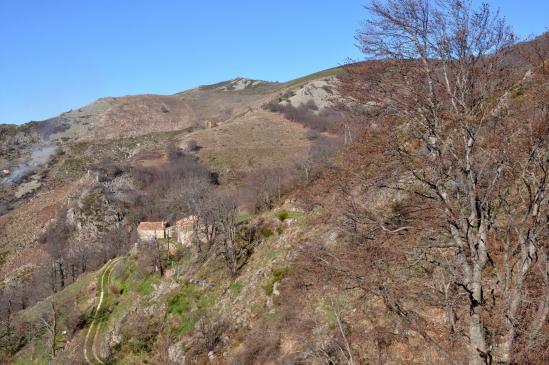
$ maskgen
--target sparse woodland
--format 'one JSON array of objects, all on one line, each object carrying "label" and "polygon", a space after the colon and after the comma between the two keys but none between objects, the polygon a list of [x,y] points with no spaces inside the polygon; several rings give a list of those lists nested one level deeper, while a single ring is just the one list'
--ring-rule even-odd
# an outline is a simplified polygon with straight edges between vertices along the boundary
[{"label": "sparse woodland", "polygon": [[[438,3],[426,1],[373,1],[367,8],[372,16],[356,37],[365,55],[383,60],[385,77],[368,79],[380,64],[352,65],[344,87],[358,101],[373,101],[382,106],[381,114],[363,141],[360,182],[353,186],[342,185],[348,204],[346,220],[349,229],[357,238],[357,250],[373,250],[368,269],[362,268],[358,284],[382,297],[389,310],[399,315],[449,362],[465,361],[471,364],[507,363],[542,363],[548,360],[545,356],[549,292],[547,250],[548,238],[549,106],[548,101],[547,38],[522,46],[521,55],[530,64],[525,68],[512,59],[514,38],[503,18],[486,4],[476,9],[466,2],[450,0]],[[396,278],[400,265],[410,265],[426,275],[424,284],[405,290],[405,283]],[[434,324],[419,308],[432,306],[435,302],[445,311],[447,334],[437,338]],[[379,202],[372,201],[372,194],[383,194],[391,211],[379,210]],[[460,356],[467,347],[468,356]]]},{"label": "sparse woodland", "polygon": [[[83,362],[82,348],[110,363],[215,364],[545,364],[549,356],[549,33],[526,41],[517,39],[501,14],[487,5],[455,0],[372,0],[365,7],[369,15],[355,37],[367,61],[351,63],[339,70],[330,106],[320,111],[314,101],[297,107],[287,102],[295,93],[287,89],[259,108],[298,126],[308,147],[299,160],[272,166],[254,166],[238,172],[212,168],[200,155],[202,144],[194,139],[166,143],[154,165],[109,158],[93,164],[81,178],[79,188],[45,228],[37,243],[47,259],[21,280],[0,287],[0,361],[68,363]],[[164,238],[137,245],[135,227],[143,220],[175,222],[185,216],[191,219],[188,247]],[[94,312],[96,294],[103,283],[107,288],[104,310]],[[99,322],[92,341],[81,335]],[[104,265],[117,256],[117,265]]]}]

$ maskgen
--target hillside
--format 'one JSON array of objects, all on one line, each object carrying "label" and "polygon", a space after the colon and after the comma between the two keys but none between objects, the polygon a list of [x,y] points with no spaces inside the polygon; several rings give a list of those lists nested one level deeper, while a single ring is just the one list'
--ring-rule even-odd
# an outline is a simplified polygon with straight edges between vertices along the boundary
[{"label": "hillside", "polygon": [[[337,153],[328,167],[309,185],[295,188],[274,205],[256,212],[239,211],[237,224],[242,242],[248,252],[237,274],[229,274],[223,255],[208,256],[204,262],[196,261],[192,245],[161,239],[164,273],[159,275],[156,258],[150,247],[136,246],[126,253],[105,262],[98,270],[87,273],[49,298],[21,311],[13,319],[12,326],[20,341],[14,360],[14,364],[47,363],[55,346],[57,363],[186,364],[327,363],[389,363],[462,363],[464,341],[457,333],[449,336],[443,287],[431,287],[431,279],[441,274],[433,263],[411,255],[418,231],[428,232],[433,222],[442,223],[427,210],[419,209],[422,203],[406,193],[394,194],[391,187],[370,183],[399,177],[406,173],[383,152],[388,143],[396,141],[398,129],[381,114],[374,117],[361,137]],[[197,151],[201,159],[228,177],[228,171],[247,171],[268,166],[282,158],[292,145],[295,133],[303,128],[286,120],[277,120],[276,128],[260,122],[268,112],[261,108],[214,128],[197,130],[177,137],[182,145],[191,140],[204,147]],[[523,99],[535,95],[537,83],[527,85],[519,82],[524,93],[514,95],[513,107],[520,107]],[[40,320],[51,325],[55,319],[57,328],[54,342],[48,332],[32,334]],[[166,157],[144,156],[136,161],[144,165],[168,163]],[[270,139],[261,139],[264,134],[284,142],[261,154]],[[254,156],[251,163],[235,156]],[[250,135],[241,133],[245,126],[250,126]],[[403,223],[414,228],[397,230]],[[373,219],[382,219],[384,229]],[[292,128],[286,132],[281,128],[286,124]],[[462,311],[456,302],[455,311]]]},{"label": "hillside", "polygon": [[[138,169],[163,169],[169,162],[169,148],[178,149],[189,156],[192,165],[202,165],[216,175],[221,185],[249,192],[238,201],[242,209],[253,209],[256,204],[251,181],[270,172],[296,169],[300,161],[307,160],[312,144],[339,139],[334,135],[316,137],[306,136],[309,128],[265,107],[271,101],[282,102],[285,95],[307,88],[309,94],[303,101],[320,102],[325,91],[317,95],[313,83],[321,79],[325,89],[333,87],[335,70],[322,73],[286,83],[271,83],[240,78],[171,95],[144,95],[101,99],[91,104],[42,122],[32,122],[20,126],[0,125],[0,168],[3,172],[0,188],[0,275],[4,290],[30,290],[32,283],[47,272],[49,263],[61,259],[64,264],[72,267],[71,282],[87,271],[100,265],[105,252],[104,244],[105,234],[115,234],[127,246],[140,219],[152,219],[162,212],[146,213],[139,205],[141,200],[159,195],[135,180]],[[70,232],[64,233],[58,246],[52,247],[45,243],[49,234],[65,226]],[[49,289],[42,287],[22,303],[23,307],[45,296]],[[91,256],[85,263],[76,265],[82,255]],[[184,213],[173,210],[170,214],[171,220]],[[74,243],[62,243],[70,236]],[[114,252],[122,252],[128,249],[119,247]]]},{"label": "hillside", "polygon": [[[441,49],[418,49],[413,60],[406,52],[423,44],[414,41],[401,48],[400,32],[389,32],[392,42],[379,42],[379,30],[357,38],[365,49],[371,48],[383,59],[347,65],[280,84],[239,78],[170,95],[144,95],[102,99],[44,122],[0,126],[0,195],[0,362],[19,364],[481,364],[548,363],[549,323],[549,61],[548,34],[521,44],[505,43],[505,28],[494,34],[475,19],[466,31],[495,35],[479,45],[443,36]],[[404,33],[414,29],[386,14],[409,14],[380,8],[378,15]],[[470,21],[438,10],[435,21]],[[435,40],[444,27],[426,27]]]}]

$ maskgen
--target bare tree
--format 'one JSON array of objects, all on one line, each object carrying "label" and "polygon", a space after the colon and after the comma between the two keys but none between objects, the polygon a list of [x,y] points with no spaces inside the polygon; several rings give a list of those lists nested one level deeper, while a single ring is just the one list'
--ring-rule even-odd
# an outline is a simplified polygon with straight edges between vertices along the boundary
[{"label": "bare tree", "polygon": [[[382,104],[393,118],[398,118],[387,150],[392,159],[393,175],[384,185],[395,191],[401,191],[420,199],[418,203],[441,214],[441,228],[422,233],[421,255],[444,269],[446,294],[466,295],[468,310],[467,320],[470,364],[485,364],[493,361],[508,363],[527,358],[549,312],[549,286],[547,281],[548,177],[549,169],[547,79],[543,72],[537,72],[530,80],[515,77],[507,56],[514,38],[504,20],[485,3],[475,10],[469,1],[451,0],[374,0],[366,7],[371,16],[357,36],[364,54],[383,60],[392,73],[365,93],[366,88],[355,88],[355,95]],[[390,233],[406,230],[407,226],[388,228],[372,214],[369,220]],[[513,98],[513,89],[528,95],[528,102],[522,104]],[[450,317],[450,328],[456,327]]]},{"label": "bare tree", "polygon": [[163,278],[165,269],[163,260],[161,246],[159,240],[155,237],[152,242],[153,245],[154,259],[156,270],[157,271],[159,271],[161,278],[162,276]]},{"label": "bare tree", "polygon": [[14,311],[14,294],[12,288],[8,287],[2,287],[0,293],[2,294],[0,298],[1,298],[2,318],[4,319],[4,323],[5,327],[3,333],[1,337],[5,337],[6,339],[10,339],[12,332],[12,318]]},{"label": "bare tree", "polygon": [[186,181],[185,187],[181,190],[180,197],[182,201],[181,205],[185,206],[187,211],[191,214],[192,221],[193,241],[197,256],[200,260],[205,259],[210,250],[215,244],[219,234],[217,203],[217,197],[214,192],[213,188],[203,176],[194,176]]},{"label": "bare tree", "polygon": [[48,317],[45,313],[41,319],[43,327],[48,335],[50,343],[49,345],[51,358],[55,358],[56,354],[57,345],[56,341],[57,327],[57,318],[58,314],[57,313],[55,304],[53,299],[48,300],[51,311],[51,315],[48,319]]},{"label": "bare tree", "polygon": [[238,241],[238,212],[236,202],[229,197],[220,197],[219,202],[219,219],[220,231],[222,235],[222,247],[221,249],[227,265],[232,275],[235,275],[239,267],[239,260],[243,251]]},{"label": "bare tree", "polygon": [[346,333],[341,316],[341,311],[339,303],[335,300],[331,300],[331,305],[333,312],[337,325],[338,330],[342,338],[345,349],[345,352],[340,347],[340,350],[344,357],[348,365],[354,365],[355,363],[353,359],[352,351],[351,346],[347,337]]},{"label": "bare tree", "polygon": [[295,163],[296,168],[301,171],[304,185],[308,185],[314,179],[319,176],[320,172],[324,170],[330,166],[330,159],[343,143],[343,139],[336,137],[319,136],[311,145],[306,157]]},{"label": "bare tree", "polygon": [[281,171],[274,169],[260,169],[249,173],[247,180],[248,184],[253,191],[255,198],[255,208],[258,210],[267,209],[271,208],[276,198],[280,196],[282,182],[281,181]]},{"label": "bare tree", "polygon": [[538,37],[529,40],[519,45],[519,52],[523,59],[524,59],[529,63],[538,68],[538,72],[549,73],[549,64],[548,60],[549,54],[549,32],[545,32],[545,33]]},{"label": "bare tree", "polygon": [[297,162],[296,161],[296,166],[298,170],[302,173],[303,183],[306,187],[311,181],[312,177],[312,172],[314,165],[314,161],[309,157],[308,157],[304,159]]}]

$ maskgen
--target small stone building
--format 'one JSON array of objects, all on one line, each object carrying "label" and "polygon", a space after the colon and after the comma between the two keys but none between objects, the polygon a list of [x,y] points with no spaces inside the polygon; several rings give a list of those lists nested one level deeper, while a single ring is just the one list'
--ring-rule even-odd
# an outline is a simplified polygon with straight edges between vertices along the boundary
[{"label": "small stone building", "polygon": [[156,239],[166,238],[167,234],[168,224],[164,220],[160,222],[140,222],[137,229],[137,232],[140,240],[145,241]]},{"label": "small stone building", "polygon": [[193,222],[195,218],[194,216],[188,216],[177,221],[175,226],[176,230],[177,238],[176,236],[178,242],[185,246],[189,246],[191,244],[192,230]]}]

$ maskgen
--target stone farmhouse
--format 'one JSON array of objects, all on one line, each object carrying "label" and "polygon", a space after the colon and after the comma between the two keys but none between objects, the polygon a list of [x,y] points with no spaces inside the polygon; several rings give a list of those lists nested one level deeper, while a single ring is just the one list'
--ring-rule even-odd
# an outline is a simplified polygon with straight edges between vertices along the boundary
[{"label": "stone farmhouse", "polygon": [[138,238],[143,241],[149,241],[155,239],[167,238],[167,234],[166,231],[168,227],[167,222],[163,221],[159,222],[140,222],[137,228]]},{"label": "stone farmhouse", "polygon": [[142,241],[149,241],[155,239],[171,238],[175,237],[182,245],[189,246],[191,241],[193,220],[194,222],[194,216],[188,216],[177,221],[174,227],[170,227],[167,222],[163,221],[159,222],[140,222],[137,228],[138,237]]}]

